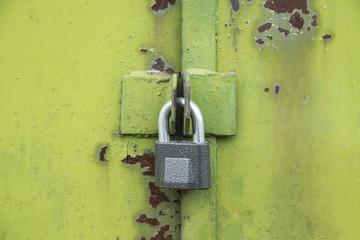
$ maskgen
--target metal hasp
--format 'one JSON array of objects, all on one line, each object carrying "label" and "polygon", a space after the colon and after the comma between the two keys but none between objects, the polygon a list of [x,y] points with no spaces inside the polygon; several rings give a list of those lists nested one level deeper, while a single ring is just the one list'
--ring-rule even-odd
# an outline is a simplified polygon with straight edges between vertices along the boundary
[{"label": "metal hasp", "polygon": [[[203,118],[200,109],[194,102],[190,101],[190,110],[193,126],[193,142],[181,141],[170,141],[168,126],[168,122],[169,118],[172,101],[170,99],[162,108],[159,114],[158,129],[159,127],[159,141],[155,143],[156,167],[156,183],[159,187],[181,189],[209,189],[211,185],[210,176],[210,154],[209,143],[205,141],[204,126]],[[177,98],[177,104],[184,107],[185,103],[184,98]]]}]

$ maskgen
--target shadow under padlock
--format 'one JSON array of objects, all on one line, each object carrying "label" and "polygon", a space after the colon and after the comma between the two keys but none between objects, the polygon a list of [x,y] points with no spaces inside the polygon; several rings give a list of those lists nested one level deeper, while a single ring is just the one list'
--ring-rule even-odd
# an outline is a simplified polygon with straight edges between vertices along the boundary
[{"label": "shadow under padlock", "polygon": [[[209,143],[205,141],[205,137],[203,117],[199,108],[194,102],[190,101],[190,108],[193,125],[193,141],[170,141],[169,130],[169,121],[168,123],[171,105],[171,99],[162,108],[159,114],[158,128],[159,136],[159,141],[155,143],[155,150],[156,162],[155,166],[156,182],[157,186],[164,188],[183,189],[191,190],[192,189],[209,189],[211,185],[210,177],[210,156]],[[185,102],[183,98],[177,98],[177,104],[183,107]]]}]

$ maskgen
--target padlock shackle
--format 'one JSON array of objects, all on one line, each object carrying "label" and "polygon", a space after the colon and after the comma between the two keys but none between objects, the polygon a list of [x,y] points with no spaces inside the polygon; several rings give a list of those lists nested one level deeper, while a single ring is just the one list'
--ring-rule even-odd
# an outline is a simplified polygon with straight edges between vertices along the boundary
[{"label": "padlock shackle", "polygon": [[[190,112],[193,125],[193,141],[196,142],[205,142],[204,123],[201,111],[199,107],[192,101],[190,101]],[[159,142],[169,142],[170,140],[169,133],[168,128],[169,130],[169,125],[168,121],[169,119],[172,101],[173,100],[168,100],[170,101],[166,102],[160,111],[159,115],[158,124],[158,128]],[[184,98],[178,96],[177,100],[177,104],[184,108],[185,102]]]}]

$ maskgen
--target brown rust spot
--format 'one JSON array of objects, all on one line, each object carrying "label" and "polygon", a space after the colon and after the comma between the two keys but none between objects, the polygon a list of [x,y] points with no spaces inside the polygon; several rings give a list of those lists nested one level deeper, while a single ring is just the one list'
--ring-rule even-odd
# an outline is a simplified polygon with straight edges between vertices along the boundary
[{"label": "brown rust spot", "polygon": [[313,21],[311,23],[312,26],[314,27],[318,26],[317,19],[317,15],[313,15],[312,17]]},{"label": "brown rust spot", "polygon": [[181,204],[181,201],[179,200],[173,200],[174,203]]},{"label": "brown rust spot", "polygon": [[162,60],[161,58],[157,58],[155,61],[157,62],[152,66],[152,69],[157,70],[163,72],[164,70],[165,64]]},{"label": "brown rust spot", "polygon": [[139,162],[140,163],[140,167],[143,168],[148,167],[148,170],[143,172],[143,175],[154,176],[155,176],[155,155],[151,153],[145,153],[145,154],[141,156],[137,155],[136,157],[132,157],[129,155],[124,159],[121,161],[124,163],[133,165]]},{"label": "brown rust spot", "polygon": [[275,91],[274,91],[276,95],[279,94],[280,90],[280,86],[275,86]]},{"label": "brown rust spot", "polygon": [[159,189],[161,188],[156,187],[155,183],[150,181],[149,183],[149,187],[150,191],[151,194],[149,198],[149,202],[153,208],[156,208],[160,203],[164,202],[168,202],[170,201],[168,197],[165,195],[166,194]]},{"label": "brown rust spot", "polygon": [[232,8],[234,11],[238,11],[239,9],[239,1],[237,0],[230,0],[231,4],[232,4]]},{"label": "brown rust spot", "polygon": [[326,34],[321,38],[325,40],[333,38],[332,37],[332,35],[328,34]]},{"label": "brown rust spot", "polygon": [[284,29],[280,27],[278,28],[279,32],[286,34],[285,35],[286,37],[289,33],[289,30]]},{"label": "brown rust spot", "polygon": [[180,230],[181,228],[181,223],[179,223],[176,227],[175,225],[175,229],[179,228]]},{"label": "brown rust spot", "polygon": [[303,26],[304,24],[304,20],[300,15],[298,12],[294,13],[290,18],[289,23],[294,27],[300,30]]},{"label": "brown rust spot", "polygon": [[155,4],[151,7],[152,9],[152,10],[156,11],[156,12],[160,10],[164,10],[168,8],[168,4],[173,5],[176,3],[176,0],[155,0]]},{"label": "brown rust spot", "polygon": [[273,40],[273,37],[271,35],[267,35],[267,38],[271,40]]},{"label": "brown rust spot", "polygon": [[269,22],[265,24],[259,27],[258,26],[258,31],[261,33],[271,28],[272,24],[272,23]]},{"label": "brown rust spot", "polygon": [[311,29],[311,27],[307,27],[307,31],[310,31]]},{"label": "brown rust spot", "polygon": [[307,7],[307,0],[267,0],[265,4],[264,3],[264,7],[272,10],[276,12],[277,13],[287,13],[285,12],[292,13],[296,9],[302,10],[302,13],[307,14],[309,14],[309,11]]},{"label": "brown rust spot", "polygon": [[141,214],[137,220],[136,218],[136,222],[149,224],[150,225],[155,226],[159,225],[159,221],[155,218],[148,218],[145,214]]},{"label": "brown rust spot", "polygon": [[269,92],[270,89],[269,88],[265,88],[264,91],[265,92]]},{"label": "brown rust spot", "polygon": [[142,237],[141,240],[146,240],[146,238],[144,237]]},{"label": "brown rust spot", "polygon": [[162,226],[160,230],[159,230],[157,235],[156,236],[151,238],[150,240],[173,240],[172,235],[168,235],[165,239],[165,234],[170,228],[170,226],[168,225],[164,225],[166,226]]},{"label": "brown rust spot", "polygon": [[264,42],[262,39],[257,39],[256,42],[257,43],[261,45],[265,43]]},{"label": "brown rust spot", "polygon": [[140,49],[140,51],[145,53],[148,52],[148,49]]},{"label": "brown rust spot", "polygon": [[165,71],[169,74],[173,74],[176,72],[171,68],[167,68]]},{"label": "brown rust spot", "polygon": [[161,210],[159,213],[159,216],[164,216],[165,215]]},{"label": "brown rust spot", "polygon": [[105,162],[108,160],[106,159],[105,158],[106,150],[108,147],[109,146],[105,146],[101,148],[99,154],[99,161]]}]

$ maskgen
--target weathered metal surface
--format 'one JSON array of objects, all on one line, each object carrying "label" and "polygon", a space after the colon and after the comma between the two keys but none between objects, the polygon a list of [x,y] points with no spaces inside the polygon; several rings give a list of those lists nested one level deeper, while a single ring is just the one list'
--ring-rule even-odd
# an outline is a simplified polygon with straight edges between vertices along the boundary
[{"label": "weathered metal surface", "polygon": [[177,74],[173,74],[172,77],[172,81],[171,98],[172,102],[170,115],[169,124],[169,131],[171,135],[174,135],[176,132],[176,121],[177,103],[177,90],[178,92],[177,85]]},{"label": "weathered metal surface", "polygon": [[190,68],[202,68],[214,71],[216,70],[216,18],[216,10],[217,0],[204,0],[200,1],[188,0],[182,0],[182,71],[186,71]]},{"label": "weathered metal surface", "polygon": [[211,189],[207,190],[186,191],[182,191],[181,198],[181,221],[182,225],[181,232],[181,240],[205,239],[210,240],[217,239],[216,235],[218,223],[216,217],[217,195],[217,146],[215,137],[210,137],[206,139],[210,145],[210,154],[211,176]]},{"label": "weathered metal surface", "polygon": [[[233,138],[217,138],[217,224],[217,239],[359,239],[360,209],[358,205],[360,198],[360,149],[359,108],[360,97],[358,77],[360,73],[360,50],[357,42],[360,35],[360,30],[357,26],[360,19],[358,12],[360,8],[360,1],[297,1],[307,3],[307,8],[297,8],[290,13],[286,10],[278,13],[264,6],[267,1],[240,1],[239,12],[232,11],[231,1],[219,1],[217,60],[217,72],[235,71],[238,77],[237,88],[237,134]],[[296,11],[305,19],[301,31],[289,23],[290,18]],[[273,23],[271,29],[259,32],[258,28],[269,22]],[[274,31],[273,40],[266,38],[270,31]],[[289,31],[288,35],[279,32],[278,27]],[[260,45],[254,41],[260,37],[265,43]],[[274,3],[289,3],[294,1],[274,1]],[[316,25],[313,17],[316,13]],[[310,25],[310,32],[306,29]]]},{"label": "weathered metal surface", "polygon": [[[181,71],[181,7],[178,0],[174,5],[169,1],[60,1],[55,5],[49,1],[0,1],[0,65],[1,109],[2,123],[0,127],[0,200],[1,239],[154,239],[179,238],[179,200],[179,193],[168,193],[150,184],[151,170],[144,167],[142,175],[137,165],[125,165],[121,160],[144,162],[147,151],[153,151],[154,139],[127,137],[110,134],[117,131],[119,126],[121,90],[120,78],[134,71],[146,71],[154,65],[162,67],[159,57],[163,56],[164,70]],[[360,3],[356,0],[342,1],[296,1],[303,5],[289,8],[285,1],[229,1],[218,1],[217,23],[217,58],[213,58],[214,41],[206,39],[202,42],[183,41],[190,47],[184,56],[197,66],[220,72],[236,72],[239,80],[237,84],[237,136],[216,139],[216,155],[218,159],[216,170],[217,192],[190,192],[181,194],[182,239],[359,239],[360,164],[359,107],[360,97],[358,79],[360,66],[358,42],[360,31],[358,27]],[[197,1],[199,5],[187,6],[204,18],[197,24],[184,19],[187,29],[196,29],[198,35],[207,34],[207,15],[216,16],[214,8],[206,8],[206,1]],[[199,54],[210,56],[203,64],[195,57]],[[133,94],[143,97],[138,87]]]},{"label": "weathered metal surface", "polygon": [[[0,89],[1,114],[0,137],[0,239],[118,239],[123,240],[160,237],[172,235],[173,239],[178,239],[179,210],[178,193],[170,194],[164,191],[171,202],[162,202],[154,209],[149,202],[150,193],[148,176],[143,177],[138,166],[130,167],[120,161],[128,155],[134,157],[154,148],[155,139],[128,137],[111,134],[118,131],[120,123],[121,77],[135,71],[147,71],[159,56],[163,56],[177,73],[181,68],[181,4],[177,3],[166,9],[156,12],[151,9],[156,1],[74,1],[64,0],[56,3],[45,1],[0,1]],[[159,226],[139,222],[143,213],[148,219],[158,218]],[[141,96],[139,86],[132,94]]]},{"label": "weathered metal surface", "polygon": [[185,102],[183,113],[183,125],[182,132],[184,136],[188,136],[191,135],[191,128],[190,123],[191,125],[190,108],[190,103],[191,97],[190,93],[191,89],[190,80],[190,76],[187,72],[183,72],[182,74],[183,86],[183,94]]},{"label": "weathered metal surface", "polygon": [[165,73],[155,73],[135,72],[123,78],[122,89],[121,123],[120,130],[120,134],[157,134],[158,131],[157,126],[159,112],[164,103],[171,99],[172,87],[172,75]]},{"label": "weathered metal surface", "polygon": [[189,69],[188,72],[190,77],[191,89],[190,91],[191,99],[199,106],[203,113],[205,125],[205,133],[211,134],[219,136],[234,135],[236,134],[236,77],[235,73],[218,73],[202,69]]}]

